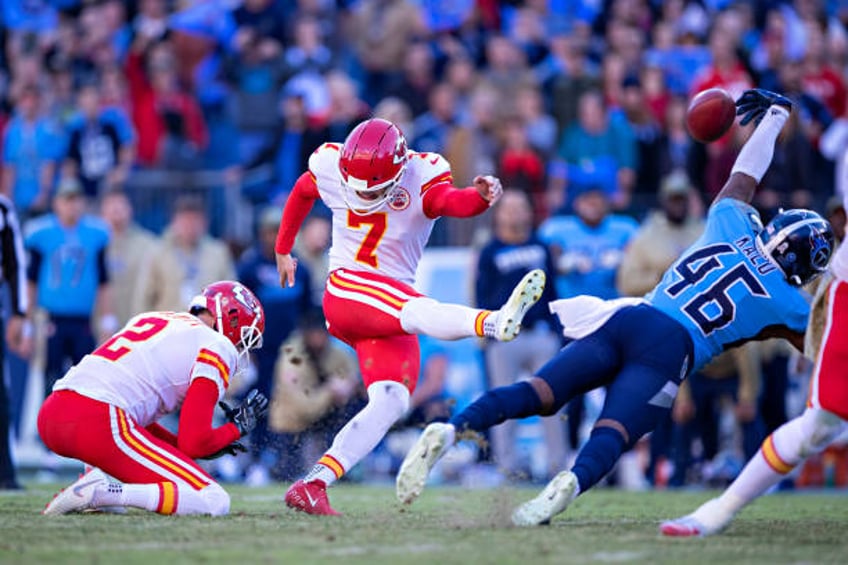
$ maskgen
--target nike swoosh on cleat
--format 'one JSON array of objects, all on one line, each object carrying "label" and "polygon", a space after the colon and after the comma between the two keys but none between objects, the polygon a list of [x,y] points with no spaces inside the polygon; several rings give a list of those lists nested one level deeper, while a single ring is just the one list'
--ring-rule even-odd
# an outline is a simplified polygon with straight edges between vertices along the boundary
[{"label": "nike swoosh on cleat", "polygon": [[312,498],[311,495],[308,490],[305,490],[305,492],[310,504],[313,508],[317,505],[318,501]]},{"label": "nike swoosh on cleat", "polygon": [[425,447],[425,449],[421,456],[422,459],[426,459],[429,452],[429,447]]},{"label": "nike swoosh on cleat", "polygon": [[99,482],[100,479],[94,479],[87,482],[77,485],[73,487],[72,492],[77,496],[81,497],[83,496],[80,492],[82,489],[92,484]]}]

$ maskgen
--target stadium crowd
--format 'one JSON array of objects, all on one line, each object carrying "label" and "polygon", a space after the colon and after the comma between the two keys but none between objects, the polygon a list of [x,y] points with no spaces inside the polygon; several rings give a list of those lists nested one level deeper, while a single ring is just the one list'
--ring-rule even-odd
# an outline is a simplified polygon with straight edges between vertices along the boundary
[{"label": "stadium crowd", "polygon": [[[690,95],[711,87],[723,87],[735,97],[755,85],[786,94],[797,105],[754,202],[766,221],[781,207],[810,207],[828,216],[839,239],[844,237],[845,212],[834,195],[843,190],[835,163],[848,148],[848,4],[835,0],[514,0],[5,0],[0,11],[0,129],[2,133],[1,192],[11,198],[23,223],[27,248],[43,255],[62,245],[60,229],[47,241],[45,221],[77,204],[92,232],[90,246],[106,243],[106,270],[74,311],[61,311],[74,289],[52,287],[32,268],[28,280],[40,286],[36,301],[54,330],[70,323],[69,339],[83,336],[72,324],[81,322],[106,335],[136,312],[159,309],[181,310],[205,283],[237,278],[255,292],[267,310],[265,345],[255,358],[255,386],[275,402],[269,424],[253,431],[254,446],[247,469],[220,470],[231,479],[244,471],[253,482],[295,477],[305,462],[292,459],[306,440],[326,441],[363,400],[341,352],[326,354],[319,313],[330,236],[327,210],[313,209],[294,250],[301,261],[295,286],[280,288],[272,247],[282,205],[313,150],[325,141],[341,141],[364,117],[382,117],[396,122],[414,150],[440,152],[450,162],[455,185],[468,186],[477,173],[499,175],[507,194],[495,210],[474,221],[443,218],[432,235],[431,246],[472,246],[480,251],[477,306],[502,303],[515,281],[497,254],[517,246],[540,247],[549,255],[549,282],[559,298],[589,293],[603,298],[643,295],[703,229],[704,207],[723,185],[748,130],[736,126],[709,146],[692,141],[684,117]],[[681,391],[670,420],[652,435],[643,467],[646,483],[672,486],[732,479],[765,436],[802,408],[806,363],[781,342],[765,342],[730,352],[693,377]],[[534,371],[559,339],[556,323],[540,311],[517,342],[526,360],[495,343],[486,343],[490,385],[505,383],[503,357]],[[563,434],[574,449],[584,438],[578,422],[601,402],[589,395],[567,407],[567,425],[555,418],[545,422],[552,475],[562,463]],[[796,477],[800,484],[848,483],[848,450],[833,448]],[[20,428],[20,400],[28,372],[24,348],[10,352],[11,428]],[[515,456],[513,438],[506,432],[492,435],[492,454],[511,476],[528,471]],[[413,399],[417,422],[445,416],[450,407],[430,384],[425,398]],[[48,366],[77,361],[85,351],[72,345],[48,349]],[[422,363],[425,383],[446,371],[437,351],[434,364]],[[314,389],[292,391],[292,371],[306,372]],[[0,489],[16,485],[13,474],[0,477]],[[111,300],[94,299],[108,284]]]}]

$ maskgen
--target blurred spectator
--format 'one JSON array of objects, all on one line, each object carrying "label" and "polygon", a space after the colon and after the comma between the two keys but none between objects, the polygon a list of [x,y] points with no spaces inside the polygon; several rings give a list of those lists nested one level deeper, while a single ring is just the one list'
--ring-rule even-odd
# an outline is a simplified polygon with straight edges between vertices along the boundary
[{"label": "blurred spectator", "polygon": [[134,159],[134,147],[130,140],[122,139],[120,132],[101,107],[98,84],[90,83],[83,86],[78,90],[77,97],[80,119],[68,128],[68,149],[63,172],[64,176],[76,176],[80,181],[86,196],[93,200],[104,190],[113,186],[122,186],[126,180]]},{"label": "blurred spectator", "polygon": [[412,139],[415,137],[411,111],[406,103],[399,98],[391,97],[386,97],[379,102],[375,107],[372,114],[372,118],[381,118],[392,122],[398,127],[407,139]]},{"label": "blurred spectator", "polygon": [[240,134],[240,144],[239,157],[243,161],[253,158],[260,146],[267,143],[276,122],[279,92],[286,78],[285,62],[280,56],[280,43],[273,37],[265,37],[252,26],[243,26],[236,32],[234,49],[225,58],[223,68],[224,75],[234,87],[231,103],[234,114],[234,123]]},{"label": "blurred spectator", "polygon": [[[311,452],[321,452],[329,446],[334,435],[364,405],[364,394],[359,383],[357,366],[350,354],[331,341],[322,312],[316,309],[306,314],[300,322],[300,330],[278,349],[279,357],[275,371],[273,392],[268,419],[269,430],[280,435],[274,438],[274,445],[279,455],[279,461],[272,473],[277,479],[289,481],[304,473],[306,462],[312,460]],[[309,452],[304,451],[310,441],[315,443]]]},{"label": "blurred spectator", "polygon": [[269,203],[282,204],[298,177],[298,171],[306,170],[309,157],[316,148],[328,139],[327,129],[310,126],[302,97],[296,96],[284,96],[278,103],[280,117],[275,118],[277,124],[272,136],[259,150],[253,159],[246,163],[245,168],[250,169],[262,165],[270,166],[272,171],[271,185],[265,193],[251,195],[255,201],[264,204]]},{"label": "blurred spectator", "polygon": [[429,95],[427,111],[414,120],[413,127],[416,137],[412,140],[412,145],[418,148],[419,152],[438,152],[447,145],[452,132],[456,126],[455,113],[455,93],[452,86],[446,83],[439,83],[434,86]]},{"label": "blurred spectator", "polygon": [[[550,253],[545,244],[536,237],[532,224],[533,212],[528,195],[508,188],[495,207],[493,217],[493,238],[480,250],[475,281],[476,306],[485,309],[496,309],[508,299],[513,287],[530,270],[540,268],[553,275],[554,269]],[[505,386],[534,373],[560,348],[560,341],[556,324],[547,308],[548,303],[557,297],[552,285],[547,285],[539,304],[525,315],[520,335],[510,342],[486,342],[486,365],[489,388]],[[515,426],[508,422],[491,430],[493,460],[508,475],[516,476],[527,471],[515,455]],[[559,417],[554,415],[544,419],[548,472],[554,474],[564,462],[564,431]]]},{"label": "blurred spectator", "polygon": [[828,64],[826,48],[826,23],[819,20],[805,21],[805,52],[802,65],[802,90],[823,103],[833,117],[840,117],[845,115],[848,104],[848,92],[845,85],[845,79]]},{"label": "blurred spectator", "polygon": [[[33,221],[29,228],[26,244],[30,258],[28,269],[29,292],[33,305],[44,310],[48,314],[47,346],[45,366],[45,394],[49,394],[55,381],[63,375],[69,364],[76,364],[100,342],[108,337],[118,329],[118,321],[113,311],[106,255],[109,235],[104,223],[84,215],[86,203],[81,185],[76,178],[65,178],[60,182],[53,200],[53,213]],[[101,315],[93,324],[92,316],[96,312]]]},{"label": "blurred spectator", "polygon": [[315,305],[321,305],[323,301],[323,296],[329,271],[329,249],[331,241],[331,223],[329,215],[318,213],[314,207],[313,210],[304,221],[300,233],[295,242],[294,253],[299,258],[299,264],[307,266],[311,275],[312,289],[311,291],[312,301]]},{"label": "blurred spectator", "polygon": [[586,92],[600,89],[601,83],[598,68],[590,62],[586,54],[586,47],[574,35],[555,35],[551,40],[551,51],[547,60],[543,62],[544,68],[537,68],[537,74],[551,104],[552,113],[557,121],[560,134],[577,120],[578,112],[578,102]]},{"label": "blurred spectator", "polygon": [[472,93],[478,82],[479,77],[473,62],[468,55],[464,54],[452,56],[446,64],[444,74],[444,81],[453,87],[455,96],[454,113],[458,122],[464,123],[470,120],[470,100]]},{"label": "blurred spectator", "polygon": [[486,66],[481,75],[482,81],[499,95],[499,106],[506,106],[515,100],[517,91],[522,87],[535,86],[535,78],[529,67],[524,53],[509,38],[495,34],[487,40],[486,47]]},{"label": "blurred spectator", "polygon": [[616,278],[616,286],[622,296],[643,296],[657,285],[666,269],[679,257],[681,253],[699,238],[704,228],[704,219],[690,215],[690,206],[691,188],[684,172],[678,169],[663,179],[660,191],[660,209],[652,212],[641,224],[624,251]]},{"label": "blurred spectator", "polygon": [[664,145],[662,153],[663,162],[661,168],[662,172],[669,173],[675,170],[687,168],[687,161],[693,142],[686,127],[687,100],[680,96],[675,96],[669,99],[662,122],[664,127],[664,135],[663,139]]},{"label": "blurred spectator", "polygon": [[630,75],[623,80],[622,89],[621,107],[635,139],[637,157],[636,164],[635,178],[633,182],[631,211],[639,215],[647,209],[654,207],[662,173],[664,143],[662,128],[655,118],[647,102],[641,80],[638,75]]},{"label": "blurred spectator", "polygon": [[113,188],[103,194],[100,201],[100,215],[110,229],[110,236],[106,251],[106,263],[112,285],[114,309],[120,327],[126,324],[131,317],[140,312],[133,309],[133,301],[143,273],[152,261],[157,242],[155,235],[137,225],[133,220],[133,208],[127,194],[119,189]]},{"label": "blurred spectator", "polygon": [[132,23],[133,34],[137,37],[145,38],[144,40],[151,43],[163,39],[168,30],[167,11],[167,5],[165,0],[140,0],[138,4],[138,12]]},{"label": "blurred spectator", "polygon": [[747,89],[753,87],[753,82],[744,65],[737,55],[738,37],[732,27],[731,20],[727,18],[719,18],[715,22],[709,36],[709,47],[712,59],[709,65],[701,68],[694,80],[690,92],[693,95],[707,89],[716,87],[725,89],[735,100]]},{"label": "blurred spectator", "polygon": [[498,176],[504,185],[524,192],[528,197],[534,209],[533,226],[537,228],[548,215],[545,186],[545,167],[541,155],[530,145],[525,124],[520,117],[512,117],[504,120],[501,127],[502,148],[499,153],[497,168]]},{"label": "blurred spectator", "polygon": [[132,117],[138,136],[138,161],[145,166],[160,166],[182,168],[191,168],[199,165],[199,153],[208,143],[206,125],[196,100],[189,94],[182,91],[178,83],[176,60],[167,42],[149,45],[146,39],[137,37],[126,62],[126,71],[132,104]]},{"label": "blurred spectator", "polygon": [[283,57],[287,74],[290,76],[305,72],[316,73],[324,73],[330,69],[333,61],[333,55],[330,49],[325,45],[319,20],[313,17],[304,15],[294,20],[294,28],[292,34],[293,44],[285,49]]},{"label": "blurred spectator", "polygon": [[326,75],[326,85],[329,97],[329,114],[325,116],[329,139],[344,139],[357,124],[368,117],[369,109],[365,102],[360,98],[357,89],[357,85],[346,73],[339,71],[332,71]]},{"label": "blurred spectator", "polygon": [[65,152],[64,140],[55,123],[42,116],[41,105],[41,94],[36,86],[26,86],[21,91],[17,101],[15,114],[6,127],[3,143],[3,193],[12,198],[16,207],[24,218],[46,211],[49,204],[57,169],[57,162]]},{"label": "blurred spectator", "polygon": [[404,57],[411,43],[425,33],[425,26],[421,12],[418,6],[410,0],[363,0],[356,4],[353,10],[348,37],[365,72],[363,90],[367,102],[373,105],[387,94],[387,90],[393,81],[397,79],[402,68]]},{"label": "blurred spectator", "polygon": [[567,128],[563,134],[558,153],[563,165],[551,174],[549,194],[551,209],[555,213],[569,211],[576,194],[590,190],[601,189],[613,204],[620,208],[629,204],[630,195],[635,179],[636,147],[632,132],[625,120],[609,116],[600,93],[595,90],[582,95],[579,100],[578,121]]},{"label": "blurred spectator", "polygon": [[434,66],[433,56],[427,43],[417,42],[410,46],[404,56],[403,73],[397,85],[389,90],[389,95],[399,98],[405,102],[410,108],[414,117],[418,117],[428,109],[428,103],[429,95],[435,83]]},{"label": "blurred spectator", "polygon": [[594,188],[579,193],[574,199],[575,215],[558,215],[550,218],[539,228],[539,237],[552,249],[556,270],[555,283],[557,294],[561,299],[586,294],[606,299],[615,298],[619,295],[615,283],[616,273],[622,260],[624,250],[635,233],[638,225],[631,217],[610,213],[610,203],[605,191]]},{"label": "blurred spectator", "polygon": [[175,202],[171,221],[157,244],[149,267],[141,272],[136,294],[133,301],[133,309],[138,312],[151,311],[183,311],[193,296],[197,295],[204,286],[219,280],[234,280],[235,270],[230,252],[224,243],[211,237],[208,233],[208,217],[204,201],[198,196],[187,194],[178,197]]},{"label": "blurred spectator", "polygon": [[531,146],[545,159],[551,157],[556,147],[557,135],[557,124],[555,119],[545,111],[543,98],[538,88],[529,86],[519,89],[515,103],[517,113],[523,121],[525,126],[527,139]]},{"label": "blurred spectator", "polygon": [[26,257],[24,251],[24,242],[17,216],[12,201],[5,196],[0,195],[0,279],[6,284],[4,291],[9,298],[9,302],[0,321],[0,358],[0,491],[22,489],[17,480],[15,464],[11,457],[10,442],[11,407],[9,391],[7,387],[7,350],[18,351],[25,333],[31,332],[31,326],[25,321],[29,313],[29,299],[26,287]]}]

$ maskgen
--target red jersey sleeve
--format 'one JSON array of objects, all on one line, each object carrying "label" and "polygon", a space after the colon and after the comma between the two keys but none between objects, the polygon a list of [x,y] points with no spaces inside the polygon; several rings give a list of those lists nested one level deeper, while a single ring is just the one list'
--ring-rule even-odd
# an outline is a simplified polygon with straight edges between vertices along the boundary
[{"label": "red jersey sleeve", "polygon": [[216,383],[206,378],[198,378],[193,380],[189,387],[181,410],[177,440],[177,448],[188,456],[195,459],[209,455],[218,451],[235,441],[241,436],[235,424],[229,422],[217,428],[212,428],[213,416],[219,396]]},{"label": "red jersey sleeve", "polygon": [[311,172],[307,171],[298,178],[286,202],[278,232],[275,247],[276,254],[289,254],[294,246],[295,239],[301,225],[313,206],[315,200],[320,198],[315,177]]},{"label": "red jersey sleeve", "polygon": [[488,209],[489,203],[483,199],[474,187],[469,187],[462,189],[453,186],[447,181],[428,188],[422,198],[424,213],[430,218],[436,218],[441,216],[465,218],[475,216],[480,214]]}]

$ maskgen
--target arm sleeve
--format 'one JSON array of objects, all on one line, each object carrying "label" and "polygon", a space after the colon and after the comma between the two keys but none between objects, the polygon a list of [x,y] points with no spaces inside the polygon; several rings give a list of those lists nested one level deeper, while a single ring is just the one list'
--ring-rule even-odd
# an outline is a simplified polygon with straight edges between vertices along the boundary
[{"label": "arm sleeve", "polygon": [[144,428],[155,437],[177,448],[178,442],[177,435],[171,432],[166,428],[155,422]]},{"label": "arm sleeve", "polygon": [[423,208],[426,216],[432,219],[442,216],[463,218],[475,216],[480,214],[488,209],[489,203],[481,197],[474,187],[462,189],[452,186],[448,183],[442,183],[429,188],[423,197]]},{"label": "arm sleeve", "polygon": [[211,428],[215,406],[219,397],[217,385],[211,380],[206,378],[195,378],[189,387],[181,411],[177,441],[177,448],[191,458],[199,458],[216,452],[237,440],[240,436],[238,429],[233,423],[229,422],[217,428]]},{"label": "arm sleeve", "polygon": [[0,231],[0,242],[2,257],[2,269],[3,279],[8,283],[10,294],[12,314],[24,316],[28,308],[28,299],[26,287],[26,259],[24,249],[23,238],[15,211],[10,205],[0,204],[0,208],[3,212],[2,223],[2,231]]},{"label": "arm sleeve", "polygon": [[297,180],[288,199],[284,208],[275,246],[275,251],[280,254],[289,254],[293,248],[296,236],[304,220],[313,206],[314,201],[320,198],[317,188],[315,177],[311,172],[305,172]]}]

